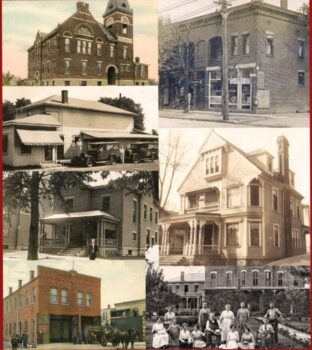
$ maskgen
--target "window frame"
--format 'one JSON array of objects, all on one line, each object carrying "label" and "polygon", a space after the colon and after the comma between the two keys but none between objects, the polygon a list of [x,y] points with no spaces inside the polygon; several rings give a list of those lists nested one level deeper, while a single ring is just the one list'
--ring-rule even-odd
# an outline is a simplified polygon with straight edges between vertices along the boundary
[{"label": "window frame", "polygon": [[[259,220],[250,220],[247,222],[248,226],[248,235],[249,247],[261,247],[262,245],[262,222]],[[257,224],[258,226],[258,244],[252,244],[252,224]]]},{"label": "window frame", "polygon": [[[242,51],[243,55],[250,55],[250,33],[245,33],[243,34],[242,35],[243,49]],[[247,49],[248,47],[248,51]]]},{"label": "window frame", "polygon": [[[50,296],[49,301],[50,299],[50,304],[55,305],[59,304],[58,303],[58,289],[56,287],[52,287],[51,289],[50,287]],[[54,294],[52,294],[52,290],[53,291],[57,292]]]},{"label": "window frame", "polygon": [[[240,247],[240,243],[239,230],[240,223],[238,222],[227,222],[229,223],[225,223],[225,239],[226,247]],[[229,244],[228,229],[228,228],[231,224],[232,227],[233,225],[237,226],[237,230],[236,243],[234,244]]]}]

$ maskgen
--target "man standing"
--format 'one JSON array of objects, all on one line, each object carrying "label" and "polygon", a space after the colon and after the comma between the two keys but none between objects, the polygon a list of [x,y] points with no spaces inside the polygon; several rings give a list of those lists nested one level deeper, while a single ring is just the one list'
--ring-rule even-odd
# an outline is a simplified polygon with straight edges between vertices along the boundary
[{"label": "man standing", "polygon": [[271,305],[270,306],[265,315],[264,318],[269,320],[269,322],[272,326],[274,331],[274,343],[277,344],[278,342],[278,320],[282,317],[282,313],[279,311],[280,310],[273,305],[275,304],[271,302],[269,305]]},{"label": "man standing", "polygon": [[206,324],[210,316],[210,310],[207,306],[207,303],[205,302],[203,302],[202,307],[199,312],[198,321],[198,325],[201,331],[204,332],[205,332],[206,326]]},{"label": "man standing", "polygon": [[95,240],[93,237],[91,240],[91,244],[89,246],[89,253],[88,251],[89,259],[91,260],[95,260],[97,256],[99,249],[97,245],[95,244]]},{"label": "man standing", "polygon": [[245,303],[246,302],[241,302],[240,305],[240,307],[237,312],[238,332],[239,330],[240,339],[244,331],[244,328],[247,324],[248,319],[250,315],[249,312],[248,308],[246,308]]}]

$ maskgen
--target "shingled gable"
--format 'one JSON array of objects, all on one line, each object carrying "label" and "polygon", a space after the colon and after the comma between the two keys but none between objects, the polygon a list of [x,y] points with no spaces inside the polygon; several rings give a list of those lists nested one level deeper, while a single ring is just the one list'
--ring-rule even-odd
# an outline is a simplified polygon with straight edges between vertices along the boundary
[{"label": "shingled gable", "polygon": [[[255,175],[259,175],[263,171],[258,166],[248,159],[245,153],[241,150],[222,137],[213,130],[209,134],[198,152],[198,156],[194,164],[186,175],[184,179],[178,189],[178,193],[184,193],[191,189],[195,190],[200,189],[207,187],[207,182],[203,175],[202,164],[201,165],[203,154],[208,152],[222,147],[228,146],[239,153],[241,157],[241,161],[248,162],[252,169]],[[194,188],[194,184],[196,184],[196,188]]]},{"label": "shingled gable", "polygon": [[116,114],[123,115],[132,116],[136,116],[136,114],[113,106],[96,101],[93,101],[75,98],[68,98],[68,103],[62,103],[62,97],[58,95],[53,95],[51,96],[33,103],[19,109],[19,111],[26,111],[42,105],[49,106],[58,106],[63,108],[76,109],[95,111],[106,113]]}]

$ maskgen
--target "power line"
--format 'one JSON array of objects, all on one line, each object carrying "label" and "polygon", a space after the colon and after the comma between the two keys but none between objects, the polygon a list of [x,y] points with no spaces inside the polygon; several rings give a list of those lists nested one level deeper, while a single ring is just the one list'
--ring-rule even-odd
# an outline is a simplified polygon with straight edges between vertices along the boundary
[{"label": "power line", "polygon": [[189,13],[181,16],[174,19],[175,21],[186,20],[192,17],[193,16],[197,16],[195,15],[202,14],[204,10],[205,11],[213,8],[217,6],[214,4],[208,6]]},{"label": "power line", "polygon": [[188,4],[199,0],[185,0],[179,3],[174,4],[176,5],[171,5],[159,10],[159,14],[160,13],[172,10],[172,9],[176,9],[177,8]]}]

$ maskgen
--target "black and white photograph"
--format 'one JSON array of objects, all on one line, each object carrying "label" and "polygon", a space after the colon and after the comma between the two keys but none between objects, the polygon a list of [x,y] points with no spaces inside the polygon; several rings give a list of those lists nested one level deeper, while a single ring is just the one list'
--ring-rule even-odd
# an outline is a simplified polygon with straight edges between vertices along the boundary
[{"label": "black and white photograph", "polygon": [[166,267],[160,268],[151,263],[148,268],[146,297],[147,303],[147,348],[212,348],[235,349],[274,348],[310,348],[310,268],[306,266],[294,267],[265,266],[244,268],[235,266],[210,267]]},{"label": "black and white photograph", "polygon": [[[120,261],[99,261],[93,262],[44,260],[40,262],[19,260],[4,262],[3,309],[3,333],[4,337],[3,350],[12,349],[11,344],[19,348],[35,348],[39,350],[59,350],[119,348],[145,349],[145,280],[144,261],[132,261],[127,263]],[[131,279],[125,277],[131,273]]]},{"label": "black and white photograph", "polygon": [[310,265],[310,244],[309,221],[310,204],[309,163],[309,130],[305,128],[299,129],[265,129],[237,129],[235,133],[228,129],[179,129],[161,130],[160,143],[160,265],[241,265],[262,265],[273,262],[277,265]]},{"label": "black and white photograph", "polygon": [[204,0],[187,2],[159,0],[159,88],[160,124],[161,128],[186,127],[244,127],[248,126],[277,127],[309,127],[309,32],[308,1],[302,0],[228,0],[210,1]]},{"label": "black and white photograph", "polygon": [[89,88],[87,92],[80,88],[25,88],[4,88],[3,97],[3,162],[5,170],[46,169],[57,171],[69,170],[74,171],[85,170],[92,167],[96,169],[123,170],[131,171],[140,170],[158,170],[158,136],[157,87],[138,87],[137,89],[120,87],[104,88]]},{"label": "black and white photograph", "polygon": [[4,174],[3,254],[5,259],[26,259],[31,260],[56,259],[60,260],[67,259],[89,260],[106,259],[145,259],[145,249],[158,243],[158,223],[159,217],[158,194],[158,172],[137,172],[131,173],[101,172],[10,172]]}]

